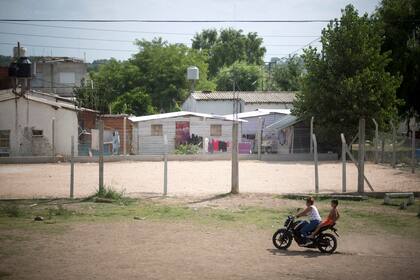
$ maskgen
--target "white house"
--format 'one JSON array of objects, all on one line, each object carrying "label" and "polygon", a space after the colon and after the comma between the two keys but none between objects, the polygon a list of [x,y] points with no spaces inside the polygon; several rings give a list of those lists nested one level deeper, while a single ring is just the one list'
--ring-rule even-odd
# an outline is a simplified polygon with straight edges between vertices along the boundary
[{"label": "white house", "polygon": [[66,155],[70,155],[71,151],[71,136],[74,136],[75,155],[77,155],[78,135],[78,122],[77,111],[79,110],[72,102],[53,94],[42,93],[35,91],[30,91],[24,94],[19,93],[15,93],[10,89],[5,90],[0,90],[0,156],[49,156],[55,154]]},{"label": "white house", "polygon": [[234,102],[237,100],[239,101],[239,113],[253,111],[259,109],[289,109],[293,108],[293,100],[294,102],[296,92],[260,92],[256,91],[252,92],[245,92],[219,91],[209,92],[192,92],[182,105],[182,110],[193,112],[222,115],[232,114]]},{"label": "white house", "polygon": [[[164,153],[164,135],[167,135],[168,143],[168,152],[172,154],[179,144],[190,143],[191,141],[195,144],[200,144],[205,143],[204,149],[210,153],[227,152],[230,148],[229,144],[232,138],[232,121],[225,117],[207,114],[183,111],[170,113],[128,118],[134,123],[133,132],[133,148],[137,154],[153,154],[158,155]],[[237,136],[241,135],[240,128]]]}]

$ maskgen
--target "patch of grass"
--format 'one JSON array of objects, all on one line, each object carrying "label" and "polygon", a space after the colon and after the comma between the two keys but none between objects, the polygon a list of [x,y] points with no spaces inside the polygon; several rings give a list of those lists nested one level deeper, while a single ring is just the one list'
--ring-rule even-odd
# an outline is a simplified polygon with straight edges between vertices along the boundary
[{"label": "patch of grass", "polygon": [[73,211],[71,211],[65,208],[60,204],[55,208],[49,208],[47,209],[48,213],[47,215],[48,219],[51,219],[57,216],[60,216],[66,218],[70,217],[70,216],[75,214],[75,212]]},{"label": "patch of grass", "polygon": [[[55,231],[59,232],[72,222],[105,222],[133,220],[135,216],[139,220],[172,222],[185,221],[213,226],[232,227],[254,226],[266,230],[273,230],[273,228],[282,227],[287,215],[296,213],[296,208],[291,207],[289,202],[271,208],[252,206],[242,206],[232,209],[226,209],[206,207],[199,207],[195,208],[188,204],[167,204],[166,200],[158,201],[143,199],[130,199],[128,203],[95,203],[91,201],[74,203],[65,207],[61,205],[53,207],[46,205],[41,208],[20,206],[25,210],[25,217],[11,217],[4,214],[0,216],[0,229],[12,229],[16,228],[29,229],[38,229],[53,233]],[[339,201],[339,208],[341,216],[337,226],[340,233],[353,232],[391,234],[410,237],[420,238],[420,221],[417,217],[420,200],[403,211],[395,207],[382,205],[383,199],[370,199],[366,201]],[[328,199],[315,202],[322,216],[326,217],[330,209],[330,203]],[[37,215],[48,217],[46,222],[34,222],[33,217]],[[63,205],[66,205],[66,201],[62,201]],[[0,202],[0,207],[5,203]],[[24,205],[30,205],[26,201]]]},{"label": "patch of grass", "polygon": [[96,197],[114,200],[121,200],[123,197],[124,199],[124,189],[123,191],[119,191],[115,190],[112,186],[105,186],[102,188],[98,188],[98,189],[94,195]]},{"label": "patch of grass", "polygon": [[25,216],[25,211],[19,205],[15,203],[10,203],[12,204],[7,204],[2,206],[0,211],[2,215],[5,215],[9,217],[13,217],[16,218]]}]

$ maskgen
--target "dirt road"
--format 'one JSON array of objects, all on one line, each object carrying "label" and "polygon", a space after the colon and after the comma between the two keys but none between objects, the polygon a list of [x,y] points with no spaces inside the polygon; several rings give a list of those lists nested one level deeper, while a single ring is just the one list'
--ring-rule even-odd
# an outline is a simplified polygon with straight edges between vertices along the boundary
[{"label": "dirt road", "polygon": [[[69,195],[69,189],[70,167],[68,163],[59,164],[40,164],[0,165],[0,198],[66,197]],[[281,193],[314,192],[314,168],[312,163],[304,162],[297,163],[275,162],[241,161],[239,170],[240,178],[240,188],[241,192],[266,193]],[[230,161],[175,161],[169,163],[169,182],[168,186],[169,194],[184,195],[201,195],[219,193],[225,193],[230,191]],[[114,162],[105,164],[105,183],[117,189],[125,189],[126,193],[131,196],[142,193],[161,193],[163,188],[163,162]],[[380,165],[366,164],[366,174],[376,191],[420,191],[420,174],[414,174],[385,166]],[[98,165],[93,163],[81,163],[75,165],[75,195],[80,197],[92,194],[96,189],[98,182]],[[341,164],[336,162],[324,162],[319,166],[320,186],[320,192],[334,192],[341,191]],[[356,191],[357,171],[352,163],[347,164],[347,191]]]},{"label": "dirt road", "polygon": [[2,230],[2,236],[15,236],[11,239],[5,238],[0,239],[0,279],[202,279],[407,279],[420,279],[420,242],[389,236],[374,236],[354,234],[350,236],[342,236],[339,240],[338,253],[331,255],[323,255],[316,251],[299,248],[294,243],[288,251],[275,250],[271,243],[271,231],[261,230],[250,227],[242,228],[221,228],[191,224],[187,222],[167,223],[131,220],[123,222],[71,224],[65,233],[51,234],[14,230]]}]

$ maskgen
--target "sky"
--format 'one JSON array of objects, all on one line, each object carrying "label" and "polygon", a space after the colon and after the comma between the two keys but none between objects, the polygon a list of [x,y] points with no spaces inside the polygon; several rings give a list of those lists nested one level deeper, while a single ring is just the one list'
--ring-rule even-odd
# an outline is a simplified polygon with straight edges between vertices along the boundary
[{"label": "sky", "polygon": [[[129,59],[138,50],[134,43],[135,38],[150,40],[156,37],[161,37],[170,43],[183,43],[189,46],[195,33],[207,28],[226,28],[231,27],[248,32],[257,32],[262,38],[267,51],[264,60],[268,61],[273,57],[286,57],[290,54],[302,52],[301,48],[314,40],[312,46],[319,46],[318,38],[327,23],[117,23],[19,22],[15,24],[0,22],[0,55],[12,55],[12,47],[18,41],[27,48],[29,56],[66,56],[82,58],[89,62],[98,59],[107,59],[113,57],[119,60]],[[127,19],[178,20],[306,20],[311,19],[328,20],[340,17],[342,9],[348,4],[353,4],[360,13],[372,13],[379,4],[379,0],[261,0],[213,0],[209,1],[191,0],[86,0],[0,0],[0,19]]]}]

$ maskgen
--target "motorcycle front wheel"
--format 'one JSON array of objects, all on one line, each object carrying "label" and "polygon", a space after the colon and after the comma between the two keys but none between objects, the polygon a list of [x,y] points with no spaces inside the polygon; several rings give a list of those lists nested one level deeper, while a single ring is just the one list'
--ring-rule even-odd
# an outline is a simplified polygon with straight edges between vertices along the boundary
[{"label": "motorcycle front wheel", "polygon": [[318,238],[317,237],[318,249],[323,253],[327,253],[331,254],[336,250],[337,246],[337,240],[335,236],[329,233],[322,233],[324,234],[320,234]]},{"label": "motorcycle front wheel", "polygon": [[289,248],[292,242],[293,238],[291,234],[285,229],[280,229],[276,231],[273,236],[272,239],[274,246],[278,249],[285,249]]}]

